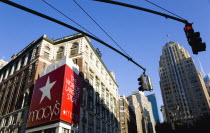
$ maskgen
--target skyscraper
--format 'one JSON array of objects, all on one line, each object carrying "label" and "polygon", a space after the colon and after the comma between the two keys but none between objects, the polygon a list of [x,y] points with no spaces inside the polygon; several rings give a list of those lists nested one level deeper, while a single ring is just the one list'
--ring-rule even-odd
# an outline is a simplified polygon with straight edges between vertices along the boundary
[{"label": "skyscraper", "polygon": [[210,97],[210,73],[208,74],[203,78],[208,92]]},{"label": "skyscraper", "polygon": [[156,122],[156,123],[160,123],[160,120],[158,110],[157,103],[156,99],[155,94],[152,94],[145,96],[149,99],[147,100],[151,102],[153,115]]},{"label": "skyscraper", "polygon": [[[153,133],[157,132],[155,130],[155,123],[156,125],[155,121],[152,111],[152,107],[151,102],[149,102],[147,97],[145,96],[143,92],[138,91],[134,91],[133,93],[132,91],[132,96],[134,95],[136,97],[137,101],[140,105],[142,110],[141,110],[145,116],[148,122],[148,126],[147,124],[148,129],[148,133]],[[130,101],[129,99],[128,101]]]},{"label": "skyscraper", "polygon": [[174,120],[183,120],[196,119],[209,113],[210,109],[209,96],[202,77],[200,72],[196,70],[196,68],[192,58],[190,56],[187,51],[176,42],[168,42],[162,49],[162,55],[160,56],[159,67],[160,84],[164,105],[166,113],[167,121]]},{"label": "skyscraper", "polygon": [[136,95],[131,95],[127,97],[127,100],[129,104],[129,106],[131,109],[135,114],[136,120],[137,129],[137,133],[147,133],[148,131],[148,123],[149,123],[147,118],[146,117],[143,112],[140,104],[137,99]]},{"label": "skyscraper", "polygon": [[203,78],[205,83],[210,83],[210,73],[208,74]]}]

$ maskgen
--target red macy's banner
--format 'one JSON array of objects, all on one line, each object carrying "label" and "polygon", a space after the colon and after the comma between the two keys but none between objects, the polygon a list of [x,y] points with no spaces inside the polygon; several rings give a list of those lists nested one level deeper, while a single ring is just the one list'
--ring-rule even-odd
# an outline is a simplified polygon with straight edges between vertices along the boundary
[{"label": "red macy's banner", "polygon": [[81,89],[82,85],[81,83],[81,79],[68,65],[64,65],[38,79],[36,82],[33,94],[27,122],[27,127],[31,127],[37,125],[46,123],[57,120],[62,120],[71,123],[79,124],[80,101]]}]

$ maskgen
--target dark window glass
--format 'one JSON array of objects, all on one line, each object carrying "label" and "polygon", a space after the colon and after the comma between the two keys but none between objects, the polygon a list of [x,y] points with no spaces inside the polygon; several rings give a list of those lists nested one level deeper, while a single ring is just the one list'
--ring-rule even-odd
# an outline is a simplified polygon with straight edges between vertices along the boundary
[{"label": "dark window glass", "polygon": [[32,49],[29,53],[28,57],[27,64],[29,64],[31,60],[33,50],[32,52]]},{"label": "dark window glass", "polygon": [[48,52],[44,52],[44,57],[48,59],[49,59],[49,53]]},{"label": "dark window glass", "polygon": [[57,128],[51,128],[50,129],[46,129],[45,128],[44,133],[55,133],[56,129]]},{"label": "dark window glass", "polygon": [[21,60],[21,67],[23,67],[24,66],[25,58],[27,56],[24,55]]}]

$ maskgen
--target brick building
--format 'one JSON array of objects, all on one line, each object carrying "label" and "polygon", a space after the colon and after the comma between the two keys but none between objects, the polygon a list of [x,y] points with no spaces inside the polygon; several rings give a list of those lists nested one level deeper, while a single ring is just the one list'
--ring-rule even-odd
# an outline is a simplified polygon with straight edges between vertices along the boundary
[{"label": "brick building", "polygon": [[118,101],[118,105],[117,110],[119,111],[117,111],[120,123],[120,125],[121,133],[137,133],[136,115],[135,114],[129,105],[129,104],[125,96],[121,95]]}]

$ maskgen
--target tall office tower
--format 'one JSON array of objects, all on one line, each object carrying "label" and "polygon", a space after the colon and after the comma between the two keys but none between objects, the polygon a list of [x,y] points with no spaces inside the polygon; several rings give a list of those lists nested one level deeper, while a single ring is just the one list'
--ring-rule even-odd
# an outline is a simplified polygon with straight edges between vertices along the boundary
[{"label": "tall office tower", "polygon": [[147,97],[145,96],[143,92],[138,91],[134,91],[133,93],[132,91],[132,95],[135,95],[139,104],[140,104],[143,114],[144,114],[148,121],[148,133],[154,133],[156,132],[155,129],[156,122],[155,121],[152,110],[152,106],[151,102],[149,102]]},{"label": "tall office tower", "polygon": [[210,83],[210,73],[206,75],[205,74],[204,78],[203,78],[205,83]]},{"label": "tall office tower", "polygon": [[[36,80],[43,77],[41,71],[48,66],[60,60],[64,56],[73,61],[79,68],[79,75],[82,80],[82,94],[81,99],[79,124],[71,123],[63,129],[60,129],[62,125],[53,125],[54,121],[47,123],[39,124],[34,127],[27,127],[27,129],[36,132],[39,128],[39,132],[57,132],[61,130],[64,132],[68,132],[71,130],[82,133],[86,132],[91,133],[105,133],[110,132],[114,133],[119,132],[119,125],[116,113],[116,107],[118,95],[118,86],[115,80],[114,73],[109,71],[102,60],[100,51],[96,51],[87,37],[81,33],[54,40],[49,39],[44,35],[31,43],[18,53],[12,56],[11,61],[0,70],[0,126],[2,131],[25,132],[28,115],[28,109],[29,109],[33,91]],[[45,91],[42,90],[47,88],[41,87],[39,93],[43,92],[48,98],[41,98],[40,105],[45,100],[51,99],[50,95]],[[57,103],[53,111],[57,111],[51,114],[51,115],[57,114],[60,109]],[[49,118],[49,112],[41,115],[43,119],[49,119]],[[66,114],[72,117],[76,117],[70,113],[65,109],[62,114]],[[54,81],[52,84],[50,78],[45,84],[53,87]],[[50,111],[50,107],[46,105],[46,108],[41,108],[41,114],[43,110]],[[38,115],[36,120],[40,120],[40,115]],[[32,117],[34,123],[38,123]],[[49,69],[53,69],[54,68],[49,67]],[[56,75],[52,76],[56,78]],[[70,93],[74,93],[71,90]],[[44,120],[45,122],[50,120]],[[39,82],[44,82],[44,80]],[[69,87],[74,87],[75,85]],[[52,116],[50,118],[53,119]]]},{"label": "tall office tower", "polygon": [[0,60],[0,69],[8,63],[8,62],[1,59]]},{"label": "tall office tower", "polygon": [[204,115],[209,114],[210,109],[209,96],[202,77],[199,71],[197,71],[193,60],[190,56],[187,51],[176,42],[168,42],[162,49],[162,55],[160,56],[159,67],[160,85],[164,104],[167,120],[167,121],[171,121],[171,118],[173,121],[180,120],[192,120]]},{"label": "tall office tower", "polygon": [[146,96],[148,99],[148,101],[150,101],[152,105],[152,110],[154,118],[156,122],[156,123],[160,123],[159,113],[158,110],[157,103],[156,99],[155,94],[151,94]]},{"label": "tall office tower", "polygon": [[137,100],[136,96],[135,95],[131,95],[131,96],[126,97],[129,104],[129,106],[134,113],[135,113],[136,121],[137,129],[137,133],[148,133],[148,119],[147,121],[146,117],[142,111],[141,107],[138,101]]},{"label": "tall office tower", "polygon": [[210,97],[210,73],[208,74],[203,78],[207,89]]},{"label": "tall office tower", "polygon": [[117,106],[117,114],[119,118],[121,133],[137,133],[136,115],[135,114],[129,105],[129,104],[125,96],[123,95],[122,94],[119,98]]}]

